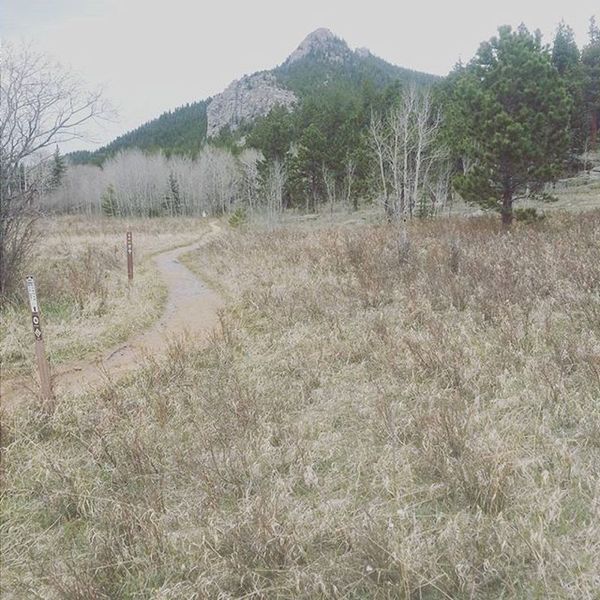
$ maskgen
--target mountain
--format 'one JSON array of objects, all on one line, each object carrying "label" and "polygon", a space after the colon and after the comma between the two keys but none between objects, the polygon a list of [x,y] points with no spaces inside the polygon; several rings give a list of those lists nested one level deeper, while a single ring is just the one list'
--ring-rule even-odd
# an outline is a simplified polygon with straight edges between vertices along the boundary
[{"label": "mountain", "polygon": [[209,99],[186,105],[168,112],[128,133],[121,136],[95,152],[77,152],[70,155],[71,162],[100,164],[104,159],[122,150],[135,147],[148,151],[161,150],[166,153],[180,153],[195,154],[208,139],[218,143],[228,143],[250,132],[259,118],[267,115],[276,107],[283,107],[293,111],[307,102],[315,102],[334,91],[352,98],[368,87],[380,91],[390,86],[412,83],[431,85],[440,77],[396,66],[372,54],[365,48],[353,50],[340,38],[327,29],[321,28],[309,34],[283,63],[271,70],[247,75],[233,82],[222,92]]},{"label": "mountain", "polygon": [[424,84],[430,84],[440,79],[440,77],[396,66],[374,55],[366,47],[352,51],[346,43],[327,29],[318,29],[307,36],[294,52],[274,71],[281,84],[301,96],[311,95],[320,89],[341,80],[358,87],[368,81],[380,88],[397,81],[404,83],[414,82]]}]

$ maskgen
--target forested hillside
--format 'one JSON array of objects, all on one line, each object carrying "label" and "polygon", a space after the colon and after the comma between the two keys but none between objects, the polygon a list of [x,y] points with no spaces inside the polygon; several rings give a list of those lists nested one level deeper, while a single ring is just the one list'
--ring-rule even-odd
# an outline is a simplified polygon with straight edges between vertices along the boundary
[{"label": "forested hillside", "polygon": [[168,155],[173,154],[183,154],[196,155],[206,136],[206,107],[209,100],[204,100],[187,104],[170,111],[164,113],[158,117],[119,137],[105,146],[93,152],[85,151],[73,152],[68,156],[73,164],[84,164],[88,163],[101,164],[109,157],[125,149],[136,148],[150,152],[161,151]]}]

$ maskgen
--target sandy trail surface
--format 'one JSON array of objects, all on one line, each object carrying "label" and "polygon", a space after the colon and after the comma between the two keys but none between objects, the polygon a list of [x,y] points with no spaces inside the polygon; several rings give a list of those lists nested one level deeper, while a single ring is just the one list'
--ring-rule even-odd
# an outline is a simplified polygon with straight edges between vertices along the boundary
[{"label": "sandy trail surface", "polygon": [[[117,379],[142,365],[145,357],[162,355],[172,341],[185,337],[200,345],[206,343],[218,324],[218,311],[223,305],[222,298],[204,284],[186,267],[179,260],[179,256],[198,249],[214,240],[220,233],[219,225],[212,223],[210,231],[198,242],[161,253],[153,257],[157,270],[168,289],[168,297],[163,315],[149,329],[139,332],[123,343],[106,351],[98,356],[51,367],[53,391],[57,397],[72,393],[79,393]],[[1,384],[1,404],[5,408],[38,395],[37,379],[30,376],[11,379]]]}]

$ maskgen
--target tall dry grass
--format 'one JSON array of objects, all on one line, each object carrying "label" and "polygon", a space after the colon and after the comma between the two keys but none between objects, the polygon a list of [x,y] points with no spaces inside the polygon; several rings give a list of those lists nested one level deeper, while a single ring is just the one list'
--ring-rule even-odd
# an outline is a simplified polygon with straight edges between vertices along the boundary
[{"label": "tall dry grass", "polygon": [[[132,334],[149,326],[161,313],[166,297],[166,289],[157,275],[151,256],[157,252],[196,241],[207,229],[206,221],[199,219],[110,219],[75,217],[48,218],[38,225],[43,232],[32,258],[21,275],[23,282],[21,294],[2,307],[0,314],[0,360],[4,377],[32,371],[34,359],[33,340],[24,276],[30,274],[35,277],[48,353],[53,364],[81,358],[87,354],[101,351],[126,339]],[[129,227],[134,233],[134,286],[128,290],[125,247],[125,232]]]},{"label": "tall dry grass", "polygon": [[49,417],[21,407],[5,425],[1,538],[4,598],[86,598],[597,598],[600,582],[600,212],[577,216],[554,216],[539,224],[503,233],[493,220],[448,220],[410,225],[405,235],[387,226],[291,228],[270,233],[237,232],[187,261],[227,288],[231,305],[222,317],[223,332],[204,350],[187,341],[174,344],[165,362],[151,362],[128,381],[83,397],[65,399]]}]

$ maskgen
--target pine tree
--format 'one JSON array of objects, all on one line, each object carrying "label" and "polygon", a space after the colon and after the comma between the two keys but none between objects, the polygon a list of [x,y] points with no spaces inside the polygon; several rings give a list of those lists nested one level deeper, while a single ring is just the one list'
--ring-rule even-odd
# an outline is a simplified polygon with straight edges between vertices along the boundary
[{"label": "pine tree", "polygon": [[542,46],[540,33],[531,34],[522,24],[515,32],[508,26],[501,27],[497,36],[481,45],[475,57],[457,77],[452,92],[449,126],[457,128],[458,138],[462,143],[461,152],[468,166],[454,181],[455,188],[467,201],[500,210],[504,225],[512,224],[514,199],[525,195],[543,197],[543,185],[559,175],[568,156],[570,99],[564,81],[552,64],[549,52]]},{"label": "pine tree", "polygon": [[590,148],[596,149],[598,140],[598,130],[600,127],[600,29],[597,25],[594,17],[590,18],[589,41],[582,51],[583,91],[586,119],[588,126],[588,136]]},{"label": "pine tree", "polygon": [[580,53],[575,40],[574,33],[571,27],[567,25],[563,20],[558,25],[553,43],[552,52],[552,62],[562,76],[563,75],[577,69],[580,61]]},{"label": "pine tree", "polygon": [[261,150],[266,161],[283,161],[288,153],[291,144],[293,133],[291,115],[285,107],[277,106],[270,111],[267,116],[257,122],[247,139],[248,145]]},{"label": "pine tree", "polygon": [[577,46],[573,30],[562,20],[557,27],[552,49],[552,62],[563,78],[572,101],[570,120],[571,139],[570,143],[572,168],[577,169],[579,161],[578,157],[584,149],[588,128],[586,123],[583,90],[583,75],[580,51]]},{"label": "pine tree", "polygon": [[178,181],[173,172],[169,172],[168,185],[168,191],[164,198],[163,207],[163,212],[165,212],[171,216],[176,216],[181,214],[181,195]]},{"label": "pine tree", "polygon": [[106,189],[101,198],[101,207],[102,213],[106,216],[112,217],[118,215],[118,209],[116,199],[116,195],[114,187],[112,184],[109,184]]},{"label": "pine tree", "polygon": [[58,188],[62,182],[65,173],[67,168],[66,163],[64,157],[60,153],[58,146],[57,145],[52,159],[50,178],[49,183],[49,188],[53,190]]},{"label": "pine tree", "polygon": [[302,192],[305,198],[305,207],[307,212],[316,208],[318,201],[323,196],[323,166],[327,156],[327,139],[313,122],[304,132],[300,140],[297,154],[293,162],[292,172],[295,177],[298,187]]}]

